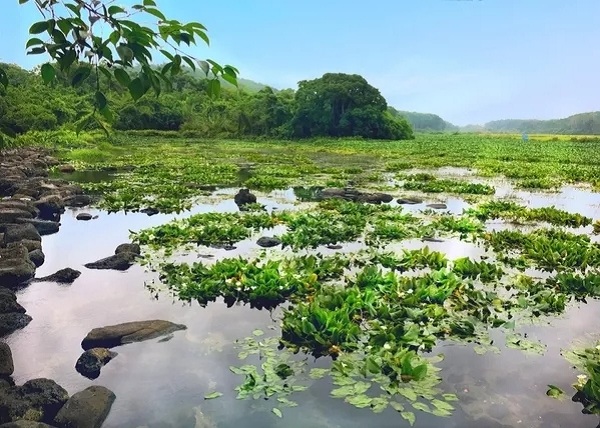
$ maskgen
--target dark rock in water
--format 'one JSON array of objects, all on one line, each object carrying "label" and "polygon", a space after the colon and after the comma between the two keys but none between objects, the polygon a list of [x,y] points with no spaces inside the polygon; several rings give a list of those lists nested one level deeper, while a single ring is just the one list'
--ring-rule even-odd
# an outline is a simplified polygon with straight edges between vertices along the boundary
[{"label": "dark rock in water", "polygon": [[37,249],[41,249],[42,248],[41,243],[41,241],[33,240],[26,240],[28,239],[8,244],[7,248],[12,248],[16,246],[23,246],[30,252]]},{"label": "dark rock in water", "polygon": [[244,205],[256,203],[257,199],[255,195],[251,193],[249,189],[240,189],[236,195],[234,197],[234,201],[238,207],[240,207]]},{"label": "dark rock in water", "polygon": [[46,423],[24,420],[19,420],[17,421],[8,423],[0,425],[0,428],[55,428],[51,425],[45,424]]},{"label": "dark rock in water", "polygon": [[84,265],[88,269],[111,270],[117,270],[124,271],[128,269],[133,265],[137,255],[132,253],[127,252],[123,252],[102,259],[95,262],[88,263]]},{"label": "dark rock in water", "polygon": [[54,424],[60,428],[100,428],[110,412],[112,405],[116,398],[115,394],[107,388],[100,386],[91,386],[82,391],[75,393],[65,404],[55,417]]},{"label": "dark rock in water", "polygon": [[144,341],[164,336],[179,330],[185,330],[187,326],[162,320],[150,320],[146,321],[130,322],[116,325],[93,329],[88,334],[83,340],[81,345],[84,350],[95,348],[110,348],[128,343]]},{"label": "dark rock in water", "polygon": [[92,219],[93,218],[92,214],[86,213],[78,213],[76,217],[77,220],[86,221],[88,221]]},{"label": "dark rock in water", "polygon": [[215,244],[210,246],[213,248],[218,249],[223,249],[227,251],[232,251],[236,249],[237,249],[237,247],[233,245],[227,244]]},{"label": "dark rock in water", "polygon": [[7,244],[20,241],[25,240],[41,241],[41,236],[40,234],[33,224],[27,223],[23,224],[12,224],[6,225],[4,232],[4,243]]},{"label": "dark rock in water", "polygon": [[443,203],[433,203],[426,205],[426,206],[433,209],[447,209],[447,205]]},{"label": "dark rock in water", "polygon": [[330,244],[325,247],[332,250],[336,250],[344,248],[343,247],[342,245],[336,244],[337,245]]},{"label": "dark rock in water", "polygon": [[82,194],[75,194],[64,199],[64,205],[68,207],[83,207],[88,206],[91,204],[92,200],[90,196]]},{"label": "dark rock in water", "polygon": [[14,371],[14,367],[13,362],[12,353],[9,345],[3,342],[0,342],[0,377],[7,377],[12,375]]},{"label": "dark rock in water", "polygon": [[0,283],[3,287],[14,288],[28,281],[34,277],[35,273],[35,266],[29,258],[29,253],[25,247],[21,245],[14,245],[5,249],[0,249]]},{"label": "dark rock in water", "polygon": [[279,245],[281,244],[281,240],[280,239],[276,237],[271,237],[266,236],[259,238],[257,241],[257,245],[258,245],[264,248],[274,247]]},{"label": "dark rock in water", "polygon": [[13,422],[22,419],[27,419],[31,421],[38,422],[52,423],[57,413],[67,401],[69,397],[66,390],[52,380],[43,378],[30,380],[21,386],[0,389],[0,423]]},{"label": "dark rock in water", "polygon": [[45,256],[41,249],[36,249],[36,250],[29,252],[29,257],[30,261],[34,264],[36,268],[42,266],[45,261]]},{"label": "dark rock in water", "polygon": [[128,243],[123,243],[125,244],[120,244],[115,250],[115,254],[128,253],[139,255],[141,254],[141,249],[139,245],[138,244]]},{"label": "dark rock in water", "polygon": [[84,352],[77,361],[75,367],[77,372],[90,379],[96,379],[100,374],[101,368],[118,355],[106,348],[93,348]]},{"label": "dark rock in water", "polygon": [[0,315],[0,337],[3,337],[25,327],[30,323],[32,319],[30,316],[23,313],[5,313]]},{"label": "dark rock in water", "polygon": [[406,198],[401,198],[397,199],[397,203],[400,204],[406,204],[410,205],[419,204],[423,203],[423,200],[419,198],[415,197],[404,197]]},{"label": "dark rock in water", "polygon": [[55,195],[50,195],[40,199],[34,203],[35,207],[39,210],[39,217],[43,219],[54,219],[56,215],[62,213],[64,210],[64,202],[59,196]]},{"label": "dark rock in water", "polygon": [[393,200],[393,196],[383,193],[362,193],[357,196],[356,201],[360,202],[364,202],[374,204],[388,203]]},{"label": "dark rock in water", "polygon": [[140,212],[143,213],[148,214],[146,215],[151,216],[159,214],[159,210],[155,208],[149,207],[147,208],[141,209]]},{"label": "dark rock in water", "polygon": [[68,283],[72,283],[81,275],[80,271],[69,268],[65,268],[58,271],[51,275],[44,277],[35,279],[36,282],[47,282]]},{"label": "dark rock in water", "polygon": [[0,314],[11,313],[25,313],[26,311],[17,301],[16,295],[13,291],[3,287],[0,287]]},{"label": "dark rock in water", "polygon": [[15,221],[21,224],[32,224],[36,229],[41,236],[54,234],[58,232],[60,225],[58,222],[45,220],[33,219],[24,219],[20,218]]},{"label": "dark rock in water", "polygon": [[444,242],[443,240],[438,238],[432,237],[424,237],[420,239],[423,240],[421,241],[428,242],[439,243]]},{"label": "dark rock in water", "polygon": [[75,172],[75,167],[72,165],[68,164],[64,164],[57,167],[58,170],[63,173],[70,173]]},{"label": "dark rock in water", "polygon": [[0,207],[0,223],[13,223],[19,218],[32,218],[33,214],[29,211],[24,210],[17,208],[10,208]]}]

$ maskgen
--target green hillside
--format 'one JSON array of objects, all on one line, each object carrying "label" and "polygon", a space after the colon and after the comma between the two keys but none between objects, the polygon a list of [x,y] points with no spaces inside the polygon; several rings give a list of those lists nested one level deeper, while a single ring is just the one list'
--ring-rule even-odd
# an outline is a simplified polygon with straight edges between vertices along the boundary
[{"label": "green hillside", "polygon": [[489,131],[496,132],[521,132],[547,134],[564,134],[587,135],[593,135],[600,134],[600,111],[573,115],[563,119],[543,120],[525,120],[511,119],[492,121],[485,124],[484,128]]},{"label": "green hillside", "polygon": [[439,116],[434,114],[403,111],[398,110],[392,107],[388,107],[388,109],[393,115],[405,117],[412,126],[415,131],[420,132],[437,132],[454,131],[458,130],[458,127],[444,120]]}]

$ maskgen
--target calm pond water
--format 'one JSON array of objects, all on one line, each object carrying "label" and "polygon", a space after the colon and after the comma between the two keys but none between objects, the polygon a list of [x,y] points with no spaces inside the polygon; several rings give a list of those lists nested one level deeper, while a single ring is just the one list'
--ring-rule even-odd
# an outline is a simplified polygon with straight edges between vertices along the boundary
[{"label": "calm pond water", "polygon": [[[104,427],[180,427],[184,428],[295,427],[396,427],[409,425],[391,408],[380,414],[355,408],[329,396],[328,379],[316,380],[309,389],[294,396],[300,406],[283,409],[284,416],[281,420],[270,412],[277,403],[261,400],[236,400],[234,388],[243,380],[229,371],[229,365],[241,365],[232,342],[251,335],[257,327],[278,336],[277,315],[243,306],[228,308],[220,301],[204,307],[173,301],[165,292],[156,298],[144,286],[157,278],[138,265],[125,272],[87,270],[83,264],[112,254],[116,246],[129,240],[129,232],[162,224],[176,215],[112,214],[88,209],[65,212],[60,233],[42,238],[46,261],[36,275],[43,276],[65,267],[79,269],[83,274],[71,285],[36,283],[19,292],[19,301],[33,318],[28,327],[8,337],[15,359],[15,380],[18,384],[39,376],[54,379],[72,394],[93,384],[103,385],[114,391],[117,397]],[[544,356],[530,355],[501,346],[501,354],[476,355],[471,346],[442,343],[433,352],[446,355],[442,366],[443,389],[461,397],[453,418],[439,418],[417,411],[416,427],[557,427],[592,428],[598,426],[598,417],[581,414],[582,405],[570,401],[576,373],[560,354],[561,349],[569,347],[573,339],[584,339],[600,325],[600,305],[594,301],[586,305],[574,306],[562,317],[547,325],[528,327],[527,333],[549,345]],[[78,374],[73,367],[81,352],[80,342],[91,328],[124,322],[148,319],[163,319],[187,325],[188,330],[176,332],[166,343],[155,340],[114,348],[119,355],[103,368],[99,379],[90,380]],[[560,208],[600,218],[600,195],[567,187],[562,193],[549,194],[516,193],[535,206],[554,204]],[[448,253],[448,257],[477,256],[482,251],[474,245],[454,240],[438,243],[407,242],[404,247],[428,246]],[[196,206],[193,212],[238,210],[231,198],[237,189],[223,189],[213,195],[214,202]],[[270,209],[293,208],[297,193],[290,189],[274,192],[258,200]],[[199,252],[219,258],[257,253],[256,236],[237,245],[237,251],[203,248]],[[560,401],[545,396],[548,384],[555,384],[567,392],[568,399]],[[76,221],[75,215],[82,211],[98,214],[98,219],[88,222]],[[449,210],[459,213],[467,204],[456,198],[449,198]],[[225,395],[215,400],[204,400],[204,395],[218,390]],[[327,361],[308,359],[313,366],[327,367]],[[423,204],[406,208],[410,210],[424,209]],[[356,250],[354,245],[346,245],[343,251]]]}]

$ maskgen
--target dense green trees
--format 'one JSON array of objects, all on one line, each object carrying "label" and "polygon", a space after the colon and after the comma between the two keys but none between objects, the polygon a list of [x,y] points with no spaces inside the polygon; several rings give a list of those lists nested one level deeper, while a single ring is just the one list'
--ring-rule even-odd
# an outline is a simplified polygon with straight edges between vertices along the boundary
[{"label": "dense green trees", "polygon": [[519,120],[513,119],[501,120],[489,122],[484,125],[485,130],[495,132],[522,132],[544,134],[560,134],[583,135],[596,135],[600,134],[600,112],[591,112],[578,114],[561,119],[547,120]]},{"label": "dense green trees", "polygon": [[[101,85],[112,108],[113,128],[119,130],[140,130],[144,129],[192,131],[207,137],[249,137],[296,138],[326,136],[338,137],[351,136],[382,139],[394,139],[411,138],[412,132],[406,120],[393,118],[387,110],[387,103],[380,93],[359,76],[338,75],[322,86],[318,97],[308,96],[312,83],[302,82],[297,92],[290,89],[279,91],[240,78],[239,89],[225,81],[219,97],[210,96],[209,82],[199,74],[187,69],[171,78],[171,86],[165,87],[159,98],[149,93],[133,103],[128,89],[100,74],[98,83],[94,74],[75,88],[70,85],[74,71],[58,71],[52,83],[44,84],[39,76],[40,69],[29,72],[14,66],[0,64],[9,73],[10,83],[6,90],[0,87],[0,128],[16,133],[65,127],[75,129],[80,121],[86,121],[95,106],[94,88]],[[88,129],[99,126],[89,119],[83,127]]]},{"label": "dense green trees", "polygon": [[439,116],[434,114],[403,111],[396,110],[392,107],[388,107],[388,111],[395,117],[403,117],[407,119],[415,131],[424,132],[438,132],[457,131],[458,127],[446,121]]},{"label": "dense green trees", "polygon": [[387,111],[387,102],[376,88],[372,87],[362,76],[337,73],[328,73],[317,79],[301,81],[295,97],[296,109],[292,122],[293,134],[298,137],[310,137],[324,135],[337,137],[354,136],[379,139],[403,139],[412,137],[412,130],[406,121],[401,118],[393,118]]}]

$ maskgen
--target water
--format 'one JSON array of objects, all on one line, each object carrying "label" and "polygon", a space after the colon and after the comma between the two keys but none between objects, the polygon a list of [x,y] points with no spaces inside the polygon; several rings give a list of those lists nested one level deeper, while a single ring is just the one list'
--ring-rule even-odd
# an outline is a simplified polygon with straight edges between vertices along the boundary
[{"label": "water", "polygon": [[[81,270],[82,274],[73,284],[35,283],[19,292],[19,301],[33,318],[28,327],[8,337],[15,359],[15,381],[19,384],[36,377],[53,378],[72,394],[91,385],[104,385],[118,395],[104,427],[203,427],[352,427],[375,426],[385,428],[408,426],[391,408],[379,414],[357,409],[329,396],[330,386],[327,379],[315,381],[311,388],[293,397],[301,406],[284,410],[282,420],[270,413],[274,403],[262,400],[236,400],[234,389],[243,380],[229,371],[229,365],[241,365],[233,341],[250,336],[257,327],[271,335],[277,335],[277,315],[239,305],[228,308],[220,301],[206,307],[174,301],[164,292],[156,300],[144,285],[156,279],[155,274],[135,265],[126,272],[87,270],[83,264],[112,254],[117,245],[128,241],[129,232],[161,224],[173,218],[190,215],[107,214],[101,211],[85,209],[69,211],[63,215],[60,233],[42,238],[46,261],[36,275],[40,277],[65,267]],[[573,339],[585,338],[590,329],[600,324],[600,305],[596,302],[574,306],[562,317],[552,320],[551,326],[538,325],[529,327],[527,333],[549,345],[545,356],[533,356],[501,346],[501,354],[476,355],[469,345],[442,343],[433,351],[447,356],[441,364],[444,391],[456,393],[461,399],[452,418],[441,419],[418,411],[416,427],[558,427],[593,428],[598,424],[598,417],[581,414],[581,405],[570,400],[558,401],[545,396],[548,384],[558,385],[571,396],[573,391],[570,386],[577,374],[560,354],[561,349],[568,348]],[[176,332],[166,343],[153,340],[114,348],[119,355],[104,367],[98,380],[90,380],[78,374],[73,367],[82,350],[80,343],[90,329],[106,325],[146,319],[163,319],[187,325],[188,330]],[[598,217],[599,196],[580,189],[567,189],[560,194],[528,194],[531,205],[552,204]],[[432,249],[446,252],[449,258],[481,256],[481,248],[450,238],[440,243],[409,241],[399,245],[392,244],[389,249],[414,248],[426,245]],[[232,198],[235,189],[223,189],[194,208],[193,212],[236,211]],[[269,210],[291,208],[299,201],[293,189],[275,192],[259,199]],[[260,251],[254,243],[258,235],[238,244],[235,252],[203,247],[199,252],[215,256],[212,260],[239,255],[248,256]],[[78,222],[75,217],[81,210],[100,217],[90,222]],[[214,400],[204,400],[205,394],[219,390],[224,396]],[[361,244],[345,244],[341,251],[355,251]],[[327,367],[326,361],[309,359],[311,365]],[[450,210],[461,212],[460,199],[455,207],[449,202]],[[406,207],[411,210],[423,209],[424,205]],[[335,252],[320,247],[321,252]]]}]

